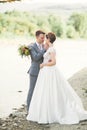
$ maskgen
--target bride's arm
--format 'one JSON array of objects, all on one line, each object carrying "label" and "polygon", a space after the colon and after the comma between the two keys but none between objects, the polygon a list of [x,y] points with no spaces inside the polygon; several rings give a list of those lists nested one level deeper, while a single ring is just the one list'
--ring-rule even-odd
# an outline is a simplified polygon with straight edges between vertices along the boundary
[{"label": "bride's arm", "polygon": [[40,69],[41,68],[45,66],[52,66],[56,64],[56,62],[55,53],[53,52],[51,52],[50,55],[51,58],[49,62],[45,63],[43,63],[40,65]]}]

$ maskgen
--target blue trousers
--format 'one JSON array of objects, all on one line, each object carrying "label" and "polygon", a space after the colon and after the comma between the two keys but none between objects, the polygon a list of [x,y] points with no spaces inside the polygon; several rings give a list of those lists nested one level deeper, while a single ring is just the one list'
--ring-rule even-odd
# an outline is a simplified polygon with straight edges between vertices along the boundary
[{"label": "blue trousers", "polygon": [[27,110],[28,112],[29,108],[31,100],[35,86],[37,78],[37,76],[29,75],[30,78],[29,89],[27,97]]}]

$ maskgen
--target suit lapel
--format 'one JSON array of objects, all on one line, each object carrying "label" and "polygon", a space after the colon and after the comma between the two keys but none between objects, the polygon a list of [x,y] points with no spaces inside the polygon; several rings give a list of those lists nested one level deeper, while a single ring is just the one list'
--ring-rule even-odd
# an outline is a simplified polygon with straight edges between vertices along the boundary
[{"label": "suit lapel", "polygon": [[37,51],[41,51],[38,47],[36,43],[34,43],[34,46]]}]

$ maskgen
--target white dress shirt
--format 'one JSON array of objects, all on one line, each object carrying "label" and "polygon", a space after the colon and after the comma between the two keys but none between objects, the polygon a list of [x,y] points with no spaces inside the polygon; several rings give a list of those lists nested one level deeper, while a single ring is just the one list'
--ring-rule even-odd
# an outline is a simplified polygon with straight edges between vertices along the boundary
[{"label": "white dress shirt", "polygon": [[40,50],[42,50],[42,44],[39,44],[37,41],[36,43],[37,45]]}]

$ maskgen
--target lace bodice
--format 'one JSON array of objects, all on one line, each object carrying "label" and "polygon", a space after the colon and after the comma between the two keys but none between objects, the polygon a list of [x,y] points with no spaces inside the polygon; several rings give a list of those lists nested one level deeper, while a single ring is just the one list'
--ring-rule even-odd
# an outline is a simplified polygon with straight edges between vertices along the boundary
[{"label": "lace bodice", "polygon": [[42,62],[47,63],[50,59],[51,61],[50,53],[52,52],[56,53],[55,49],[53,47],[49,47],[49,48],[44,55],[44,61]]}]

